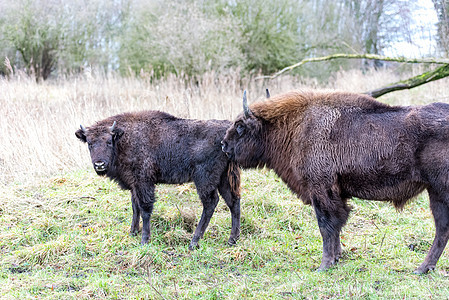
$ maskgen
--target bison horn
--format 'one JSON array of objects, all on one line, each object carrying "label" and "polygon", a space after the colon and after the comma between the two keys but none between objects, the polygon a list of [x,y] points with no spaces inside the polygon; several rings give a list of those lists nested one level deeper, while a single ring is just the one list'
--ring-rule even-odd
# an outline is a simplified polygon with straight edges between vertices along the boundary
[{"label": "bison horn", "polygon": [[266,97],[267,99],[270,98],[270,93],[268,87],[266,90]]},{"label": "bison horn", "polygon": [[85,132],[87,131],[84,126],[80,124],[80,127],[83,133],[87,133]]},{"label": "bison horn", "polygon": [[245,117],[248,118],[250,116],[251,112],[248,106],[246,93],[246,89],[243,94],[243,108]]},{"label": "bison horn", "polygon": [[114,130],[116,125],[116,121],[115,120],[113,124],[110,128],[110,131],[112,134]]}]

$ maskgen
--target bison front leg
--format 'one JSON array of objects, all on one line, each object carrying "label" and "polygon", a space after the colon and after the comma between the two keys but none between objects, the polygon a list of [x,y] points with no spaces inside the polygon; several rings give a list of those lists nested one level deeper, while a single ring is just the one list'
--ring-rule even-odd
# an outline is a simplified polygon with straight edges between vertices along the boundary
[{"label": "bison front leg", "polygon": [[150,236],[150,220],[153,209],[153,207],[155,200],[154,190],[154,185],[146,185],[148,186],[139,187],[135,189],[134,193],[136,196],[136,202],[140,211],[142,219],[142,234],[141,243],[142,245],[148,243]]},{"label": "bison front leg", "polygon": [[131,198],[133,214],[130,230],[130,235],[137,235],[139,229],[140,215],[140,209],[138,203],[138,199],[134,192],[130,193],[132,194]]},{"label": "bison front leg", "polygon": [[444,196],[440,196],[435,192],[429,190],[430,206],[434,219],[436,232],[434,240],[432,245],[424,261],[419,268],[414,271],[415,274],[423,274],[431,270],[434,270],[436,266],[438,260],[445,248],[447,244],[449,237],[449,208],[447,204],[449,200]]},{"label": "bison front leg", "polygon": [[347,220],[349,215],[350,209],[347,205],[345,200],[332,198],[321,197],[314,197],[312,202],[316,215],[320,231],[323,241],[323,254],[321,263],[317,271],[323,271],[327,269],[337,262],[341,255],[340,232]]},{"label": "bison front leg", "polygon": [[203,193],[205,194],[199,192],[200,196],[203,206],[203,211],[198,225],[195,231],[191,242],[189,246],[189,250],[193,250],[198,247],[198,242],[203,236],[212,216],[217,205],[219,200],[217,190],[207,193]]}]

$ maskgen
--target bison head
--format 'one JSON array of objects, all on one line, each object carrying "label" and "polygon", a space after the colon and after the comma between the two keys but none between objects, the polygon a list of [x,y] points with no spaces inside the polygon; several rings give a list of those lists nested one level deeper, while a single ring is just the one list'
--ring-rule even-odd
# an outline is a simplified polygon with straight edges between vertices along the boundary
[{"label": "bison head", "polygon": [[123,135],[123,130],[116,127],[116,122],[114,121],[113,125],[110,127],[95,126],[87,129],[80,125],[80,128],[75,133],[78,139],[88,144],[92,162],[95,170],[98,175],[106,175],[108,170],[113,164],[115,157],[117,140]]},{"label": "bison head", "polygon": [[247,104],[246,91],[244,91],[243,98],[243,113],[239,115],[231,127],[227,131],[225,136],[221,143],[222,143],[222,149],[226,154],[230,158],[238,163],[243,167],[251,168],[252,167],[256,167],[262,164],[263,149],[262,138],[262,121],[252,113]]}]

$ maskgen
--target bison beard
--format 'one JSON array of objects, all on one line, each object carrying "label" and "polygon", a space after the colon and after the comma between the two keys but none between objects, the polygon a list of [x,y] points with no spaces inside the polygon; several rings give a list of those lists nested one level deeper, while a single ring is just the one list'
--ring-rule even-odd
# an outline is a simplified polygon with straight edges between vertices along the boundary
[{"label": "bison beard", "polygon": [[194,181],[203,206],[202,216],[194,233],[189,248],[194,249],[205,232],[219,200],[218,193],[221,195],[230,209],[232,220],[232,228],[228,243],[232,245],[236,243],[240,233],[240,170],[237,164],[229,160],[221,150],[220,142],[231,122],[215,120],[206,121],[181,119],[159,111],[145,111],[136,113],[126,113],[105,119],[88,128],[81,127],[75,134],[82,141],[88,144],[93,166],[98,175],[104,175],[117,182],[124,189],[131,190],[133,214],[130,233],[137,234],[139,227],[140,217],[142,217],[142,244],[147,243],[150,237],[150,218],[155,200],[155,183],[177,184]]},{"label": "bison beard", "polygon": [[251,168],[267,166],[275,171],[298,197],[314,208],[323,242],[323,256],[319,270],[326,270],[341,257],[340,232],[351,212],[347,202],[350,197],[390,202],[399,210],[412,198],[427,189],[436,229],[435,239],[424,262],[414,272],[420,274],[434,269],[449,239],[449,184],[447,178],[449,171],[449,105],[441,103],[412,107],[389,106],[364,95],[338,92],[294,91],[247,106],[244,93],[244,111],[227,131],[221,145],[224,152],[243,167]]}]

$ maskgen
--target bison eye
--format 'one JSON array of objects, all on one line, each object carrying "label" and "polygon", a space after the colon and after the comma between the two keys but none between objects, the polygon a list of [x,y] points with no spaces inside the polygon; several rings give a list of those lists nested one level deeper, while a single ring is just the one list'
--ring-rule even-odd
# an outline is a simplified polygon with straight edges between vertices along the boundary
[{"label": "bison eye", "polygon": [[243,125],[239,124],[236,126],[236,130],[239,136],[240,136],[244,133],[245,129],[245,127]]}]

